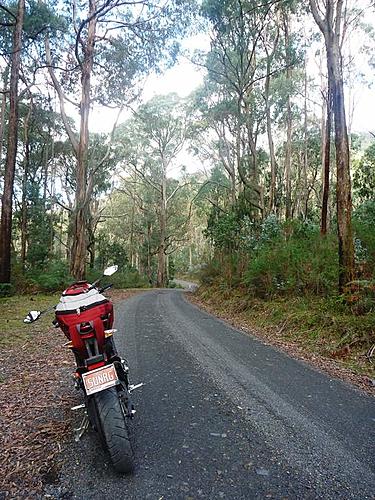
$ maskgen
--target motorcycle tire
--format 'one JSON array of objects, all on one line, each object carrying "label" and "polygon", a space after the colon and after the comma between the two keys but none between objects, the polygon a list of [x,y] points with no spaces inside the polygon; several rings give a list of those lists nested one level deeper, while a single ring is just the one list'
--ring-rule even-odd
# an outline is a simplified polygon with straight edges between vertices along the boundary
[{"label": "motorcycle tire", "polygon": [[99,428],[99,432],[109,453],[114,469],[118,472],[123,473],[127,473],[132,471],[134,467],[134,454],[130,440],[129,429],[127,423],[127,418],[124,413],[120,402],[116,388],[109,388],[94,395],[97,414],[96,415]]}]

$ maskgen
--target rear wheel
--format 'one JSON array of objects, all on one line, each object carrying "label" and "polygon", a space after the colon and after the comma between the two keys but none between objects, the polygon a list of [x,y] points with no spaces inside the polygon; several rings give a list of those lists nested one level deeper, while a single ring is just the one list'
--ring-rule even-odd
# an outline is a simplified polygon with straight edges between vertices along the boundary
[{"label": "rear wheel", "polygon": [[115,470],[122,473],[126,473],[132,471],[134,464],[134,455],[130,439],[129,431],[127,423],[127,418],[124,413],[117,390],[113,387],[100,392],[94,395],[96,409],[97,423],[98,430],[110,455]]}]

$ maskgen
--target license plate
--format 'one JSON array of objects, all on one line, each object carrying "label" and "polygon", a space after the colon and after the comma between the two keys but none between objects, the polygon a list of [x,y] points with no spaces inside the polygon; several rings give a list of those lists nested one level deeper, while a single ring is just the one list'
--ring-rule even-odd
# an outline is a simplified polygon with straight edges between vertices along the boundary
[{"label": "license plate", "polygon": [[118,379],[116,371],[114,365],[112,364],[89,372],[82,375],[84,384],[86,391],[87,395],[91,395],[104,390],[117,384],[118,383]]}]

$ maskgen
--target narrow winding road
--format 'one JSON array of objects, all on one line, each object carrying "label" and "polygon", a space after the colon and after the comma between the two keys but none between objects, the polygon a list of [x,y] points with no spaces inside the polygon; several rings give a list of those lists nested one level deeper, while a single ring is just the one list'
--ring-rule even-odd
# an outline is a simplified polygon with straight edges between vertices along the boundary
[{"label": "narrow winding road", "polygon": [[134,475],[122,477],[112,471],[107,457],[101,450],[93,432],[86,434],[80,443],[72,444],[62,473],[61,484],[54,493],[61,498],[90,499],[251,499],[266,498],[289,499],[373,499],[375,494],[375,399],[331,378],[237,330],[190,304],[181,290],[157,290],[135,296],[116,306],[117,344],[120,352],[129,359],[133,383],[144,382],[144,387],[134,394],[137,413],[133,428],[136,463]]}]

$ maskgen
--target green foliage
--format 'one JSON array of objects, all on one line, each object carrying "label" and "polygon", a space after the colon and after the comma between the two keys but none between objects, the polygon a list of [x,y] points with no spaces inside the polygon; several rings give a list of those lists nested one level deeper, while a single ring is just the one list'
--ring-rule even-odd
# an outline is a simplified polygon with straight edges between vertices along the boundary
[{"label": "green foliage", "polygon": [[375,199],[372,199],[365,202],[355,210],[353,216],[354,220],[361,224],[364,224],[370,227],[375,227]]},{"label": "green foliage", "polygon": [[366,149],[354,173],[353,180],[353,184],[355,195],[362,201],[374,201],[375,191],[375,141]]},{"label": "green foliage", "polygon": [[[229,281],[232,285],[234,277],[237,273],[236,282],[245,285],[254,296],[267,297],[283,294],[316,294],[328,295],[336,290],[338,269],[337,258],[337,246],[335,237],[331,234],[322,240],[318,227],[309,222],[291,221],[281,224],[274,215],[270,215],[260,224],[253,221],[247,216],[239,218],[234,210],[228,214],[216,214],[216,220],[211,216],[211,223],[205,233],[212,238],[226,264],[218,264],[219,259],[217,255],[202,273],[203,282],[209,282],[220,276],[225,279],[224,269],[231,268],[231,272],[226,271]],[[242,270],[245,265],[246,270],[244,275]]]},{"label": "green foliage", "polygon": [[[142,3],[142,8],[135,2],[110,2],[96,12],[96,18],[101,21],[97,25],[97,34],[93,59],[95,78],[91,80],[92,94],[97,102],[103,105],[122,106],[133,101],[138,95],[146,75],[153,71],[157,72],[169,66],[174,62],[179,51],[179,39],[189,30],[189,21],[194,15],[196,8],[196,1],[169,0],[161,4],[159,1],[151,0]],[[61,83],[68,94],[74,95],[80,88],[80,72],[76,57],[72,57],[76,41],[75,23],[69,22],[65,31],[58,40],[52,45],[53,59],[59,62],[58,66],[66,68],[61,77]],[[76,3],[76,15],[78,23],[89,17],[89,2]],[[78,57],[83,60],[85,52],[84,42],[77,46]],[[66,18],[71,21],[70,3],[65,9]],[[82,39],[86,39],[85,24],[81,34],[85,35]],[[109,38],[106,33],[112,33]]]},{"label": "green foliage", "polygon": [[29,199],[29,215],[28,228],[29,242],[27,254],[27,262],[30,268],[42,268],[46,263],[50,254],[51,228],[51,218],[46,209],[45,201],[39,196],[39,186],[34,184],[30,186],[28,197]]},{"label": "green foliage", "polygon": [[259,242],[260,246],[262,246],[274,240],[278,240],[282,234],[282,228],[280,223],[277,218],[274,214],[270,214],[261,224],[261,230],[259,238]]},{"label": "green foliage", "polygon": [[212,285],[215,281],[220,279],[221,274],[223,270],[222,267],[222,263],[217,259],[212,259],[209,263],[203,266],[200,271],[199,276],[200,282],[206,285]]},{"label": "green foliage", "polygon": [[204,235],[211,240],[216,247],[224,250],[227,249],[232,249],[236,248],[240,229],[237,216],[235,212],[231,211],[228,213],[222,212],[216,207],[214,207],[208,220],[207,228],[204,232]]},{"label": "green foliage", "polygon": [[254,254],[250,255],[248,267],[243,282],[255,296],[268,297],[283,294],[309,294],[326,295],[335,291],[337,284],[337,275],[338,271],[336,243],[334,237],[321,238],[318,231],[312,232],[310,235],[296,232],[289,238],[277,238],[261,244]]},{"label": "green foliage", "polygon": [[23,29],[24,33],[30,40],[37,41],[40,43],[44,43],[44,35],[47,30],[50,36],[56,36],[67,29],[69,20],[57,14],[56,1],[48,1],[41,2],[37,0],[29,0],[27,3]]},{"label": "green foliage", "polygon": [[105,280],[109,282],[114,284],[114,288],[118,289],[131,288],[144,288],[150,286],[146,277],[141,275],[136,269],[132,268],[128,268],[126,269],[121,269],[113,275]]},{"label": "green foliage", "polygon": [[[127,265],[127,263],[123,264],[119,264],[120,260],[110,259],[111,260],[105,264],[107,265],[90,269],[86,276],[87,281],[91,283],[99,279],[100,281],[100,287],[109,284],[113,284],[114,289],[135,288],[143,288],[149,286],[147,278],[135,269]],[[118,271],[111,276],[103,276],[104,268],[113,264],[117,264],[119,267]]]},{"label": "green foliage", "polygon": [[0,283],[0,297],[6,297],[12,295],[13,289],[12,284],[10,283]]},{"label": "green foliage", "polygon": [[367,200],[355,210],[353,214],[353,224],[356,238],[355,243],[357,262],[361,262],[361,264],[365,266],[364,274],[370,276],[374,276],[375,262],[375,200]]},{"label": "green foliage", "polygon": [[13,263],[12,286],[18,293],[43,292],[49,293],[54,292],[60,292],[75,280],[70,276],[67,262],[56,259],[52,259],[43,266],[32,267],[28,270],[24,271],[20,262],[16,261]]},{"label": "green foliage", "polygon": [[103,270],[109,265],[115,264],[119,266],[119,268],[125,268],[128,266],[129,262],[126,250],[123,244],[118,241],[110,241],[107,234],[102,232],[98,234],[97,242],[97,246],[98,256],[96,260],[96,267]]},{"label": "green foliage", "polygon": [[213,208],[209,217],[207,227],[204,233],[206,237],[210,238],[216,248],[223,250],[244,250],[248,251],[255,250],[261,247],[266,243],[276,239],[281,235],[282,228],[276,217],[272,214],[260,223],[251,219],[247,212],[246,206],[239,200],[232,210],[228,212],[220,211],[217,207]]},{"label": "green foliage", "polygon": [[174,92],[167,95],[159,95],[140,106],[136,116],[125,123],[119,128],[116,135],[118,142],[118,153],[120,161],[126,156],[128,162],[136,166],[153,182],[159,182],[163,172],[175,158],[186,138],[186,124],[187,119],[183,101]]},{"label": "green foliage", "polygon": [[[53,36],[58,32],[62,32],[66,29],[67,23],[66,19],[56,13],[56,1],[50,1],[42,2],[35,0],[31,0],[26,3],[22,33],[23,39],[23,46],[28,48],[24,50],[22,56],[24,61],[35,65],[35,61],[31,55],[34,49],[41,49],[45,36],[46,32]],[[2,28],[0,31],[0,46],[7,56],[11,54],[12,38],[14,18],[8,14],[5,10],[0,9],[0,21]],[[5,2],[9,11],[16,15],[17,13],[17,2]]]},{"label": "green foliage", "polygon": [[173,257],[171,256],[169,256],[168,263],[168,276],[170,280],[173,280],[175,277],[175,262]]},{"label": "green foliage", "polygon": [[57,292],[61,291],[74,281],[69,272],[68,265],[66,262],[57,260],[51,260],[42,270],[37,270],[33,269],[28,272],[27,276],[32,284],[40,291],[47,292]]}]

